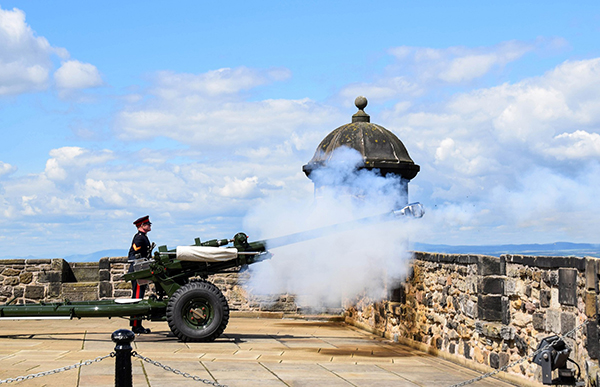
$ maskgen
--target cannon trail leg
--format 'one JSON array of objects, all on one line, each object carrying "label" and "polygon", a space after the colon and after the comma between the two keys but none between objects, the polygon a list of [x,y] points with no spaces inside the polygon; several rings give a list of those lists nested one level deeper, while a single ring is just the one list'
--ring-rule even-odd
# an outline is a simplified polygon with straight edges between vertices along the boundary
[{"label": "cannon trail leg", "polygon": [[222,334],[228,323],[229,317],[229,308],[226,299],[222,293],[216,286],[209,282],[203,281],[192,282],[183,286],[175,292],[169,301],[166,312],[167,320],[170,328],[175,335],[182,341],[212,341]]}]

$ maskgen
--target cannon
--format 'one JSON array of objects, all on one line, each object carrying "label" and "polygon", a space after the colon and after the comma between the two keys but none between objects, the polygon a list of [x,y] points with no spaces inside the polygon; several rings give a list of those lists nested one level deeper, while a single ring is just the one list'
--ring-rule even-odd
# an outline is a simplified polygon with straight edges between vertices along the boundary
[{"label": "cannon", "polygon": [[48,303],[10,305],[14,299],[0,306],[0,319],[53,319],[60,318],[69,319],[87,317],[125,317],[155,321],[166,321],[174,335],[183,341],[213,341],[223,333],[229,321],[229,307],[226,299],[220,289],[206,279],[211,275],[228,272],[271,258],[271,254],[267,249],[291,244],[354,228],[365,223],[391,220],[400,217],[422,217],[424,212],[421,203],[413,203],[401,209],[374,216],[272,239],[249,242],[248,237],[245,233],[239,232],[231,239],[216,239],[203,242],[196,237],[194,245],[169,249],[165,246],[160,246],[151,258],[137,260],[134,264],[134,271],[123,276],[126,281],[136,280],[141,284],[153,283],[156,291],[146,299],[122,299],[91,301],[68,301]]}]

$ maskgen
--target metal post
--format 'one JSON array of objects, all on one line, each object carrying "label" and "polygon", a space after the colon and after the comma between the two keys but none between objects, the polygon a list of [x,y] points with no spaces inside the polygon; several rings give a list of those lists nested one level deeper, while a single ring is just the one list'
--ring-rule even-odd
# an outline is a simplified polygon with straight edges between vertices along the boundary
[{"label": "metal post", "polygon": [[132,387],[132,370],[131,355],[132,351],[131,342],[135,339],[135,335],[132,331],[125,329],[120,329],[112,333],[111,337],[112,341],[116,343],[115,350],[115,387]]}]

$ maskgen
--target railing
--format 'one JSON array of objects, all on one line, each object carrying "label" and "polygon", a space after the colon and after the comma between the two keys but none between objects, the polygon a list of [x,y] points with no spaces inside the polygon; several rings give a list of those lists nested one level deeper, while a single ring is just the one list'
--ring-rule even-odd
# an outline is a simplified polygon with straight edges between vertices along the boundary
[{"label": "railing", "polygon": [[228,387],[217,382],[201,378],[181,371],[141,355],[132,350],[131,342],[135,340],[135,335],[131,330],[121,329],[112,333],[111,338],[116,344],[114,352],[93,359],[80,362],[73,365],[33,374],[0,380],[0,384],[8,384],[50,375],[98,363],[107,358],[115,358],[115,387],[133,387],[132,380],[132,365],[131,358],[135,357],[143,361],[174,373],[174,374],[216,387]]}]

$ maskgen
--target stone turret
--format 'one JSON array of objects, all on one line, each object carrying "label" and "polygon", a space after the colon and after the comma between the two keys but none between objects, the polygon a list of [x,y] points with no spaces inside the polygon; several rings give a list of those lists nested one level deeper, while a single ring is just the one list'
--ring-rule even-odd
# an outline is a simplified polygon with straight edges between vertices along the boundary
[{"label": "stone turret", "polygon": [[355,149],[362,156],[363,162],[358,168],[376,171],[383,176],[393,174],[401,178],[402,184],[400,195],[408,199],[408,182],[418,174],[420,168],[410,157],[406,148],[400,139],[390,131],[379,125],[370,122],[370,117],[364,110],[368,103],[366,97],[358,96],[354,102],[359,111],[352,116],[352,122],[341,126],[329,133],[321,142],[317,148],[313,157],[303,168],[304,173],[315,182],[315,189],[319,189],[318,184],[327,184],[322,182],[317,182],[310,176],[313,172],[328,165],[336,149],[343,147]]}]

